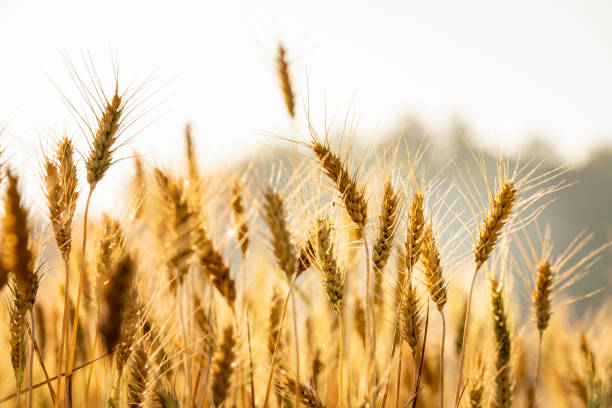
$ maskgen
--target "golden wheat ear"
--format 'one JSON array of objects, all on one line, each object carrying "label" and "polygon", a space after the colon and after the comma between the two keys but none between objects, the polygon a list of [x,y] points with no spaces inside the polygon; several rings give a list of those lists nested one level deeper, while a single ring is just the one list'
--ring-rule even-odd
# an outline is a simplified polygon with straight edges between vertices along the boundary
[{"label": "golden wheat ear", "polygon": [[507,310],[504,298],[503,287],[494,277],[491,281],[491,299],[493,326],[497,347],[495,364],[496,368],[494,405],[497,407],[502,408],[508,408],[512,405],[513,384],[510,364],[511,354],[511,337],[507,314]]},{"label": "golden wheat ear", "polygon": [[31,250],[28,225],[28,211],[23,202],[19,186],[18,178],[11,172],[7,171],[8,186],[5,194],[3,226],[3,254],[2,261],[4,269],[13,273],[17,290],[25,312],[30,311],[35,303],[39,280],[36,270],[34,255]]},{"label": "golden wheat ear", "polygon": [[231,198],[231,206],[234,219],[234,223],[236,230],[237,240],[241,250],[243,257],[246,255],[249,243],[249,232],[245,208],[243,201],[243,197],[244,187],[242,181],[238,180],[232,185]]},{"label": "golden wheat ear", "polygon": [[291,401],[296,398],[297,398],[300,404],[308,408],[324,408],[325,406],[316,393],[316,391],[309,386],[290,377],[283,372],[277,382],[277,385],[280,391],[285,397],[287,400]]},{"label": "golden wheat ear", "polygon": [[505,180],[501,187],[496,194],[491,200],[489,207],[489,212],[483,221],[479,231],[479,236],[474,248],[474,256],[477,270],[486,262],[498,241],[500,236],[501,230],[508,221],[517,195],[517,190],[513,181]]},{"label": "golden wheat ear", "polygon": [[402,290],[400,296],[398,312],[399,328],[399,332],[402,339],[408,343],[414,357],[416,358],[417,347],[422,330],[423,319],[422,319],[418,295],[416,288],[412,283],[412,276],[406,276],[407,281]]},{"label": "golden wheat ear", "polygon": [[272,235],[272,242],[273,252],[279,267],[286,275],[287,279],[291,279],[296,272],[298,267],[298,260],[292,238],[288,228],[284,201],[281,195],[270,187],[264,193],[264,198],[263,215]]},{"label": "golden wheat ear", "polygon": [[234,371],[234,365],[237,359],[236,348],[236,341],[233,327],[229,324],[225,329],[221,341],[218,345],[212,364],[212,390],[211,390],[214,406],[220,406],[227,398],[230,394],[232,383],[232,375]]},{"label": "golden wheat ear", "polygon": [[15,378],[18,391],[20,390],[23,379],[23,374],[25,370],[26,355],[25,334],[25,325],[26,313],[24,309],[23,302],[16,287],[12,287],[13,297],[9,311],[9,337],[8,341],[10,358]]},{"label": "golden wheat ear", "polygon": [[109,352],[113,352],[121,339],[121,329],[129,303],[133,279],[135,275],[136,265],[131,255],[126,253],[118,263],[105,286],[102,295],[101,315],[100,318],[99,329],[106,347]]},{"label": "golden wheat ear", "polygon": [[383,278],[383,270],[386,265],[394,245],[399,223],[400,199],[394,188],[390,181],[387,181],[384,186],[376,238],[372,249],[372,261],[375,269],[374,282],[374,296],[375,300],[378,305],[382,304],[383,300],[382,282]]},{"label": "golden wheat ear", "polygon": [[288,113],[291,118],[295,118],[295,95],[293,89],[287,56],[287,51],[283,44],[278,44],[277,55],[276,61],[277,65],[277,72],[286,108]]},{"label": "golden wheat ear", "polygon": [[134,408],[143,406],[147,397],[149,385],[151,381],[151,364],[148,353],[141,341],[135,347],[132,356],[129,368],[130,374],[128,385],[128,393],[127,398],[129,408],[135,407]]},{"label": "golden wheat ear", "polygon": [[357,180],[357,174],[351,176],[347,169],[345,164],[331,149],[327,140],[321,141],[311,126],[310,128],[311,136],[311,141],[308,145],[319,161],[323,172],[333,183],[344,204],[346,210],[352,221],[356,224],[360,231],[364,229],[367,222],[367,200],[365,194],[365,188],[358,185]]}]

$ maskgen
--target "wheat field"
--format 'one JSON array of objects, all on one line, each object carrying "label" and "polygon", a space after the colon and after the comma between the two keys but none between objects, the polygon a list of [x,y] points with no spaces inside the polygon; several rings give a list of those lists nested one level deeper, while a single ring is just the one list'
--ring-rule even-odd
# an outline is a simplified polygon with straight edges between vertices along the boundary
[{"label": "wheat field", "polygon": [[[558,191],[568,188],[564,168],[544,170],[538,162],[501,157],[492,168],[478,151],[471,155],[480,173],[467,171],[464,163],[447,158],[453,179],[440,178],[428,165],[435,151],[425,144],[416,149],[399,144],[391,148],[390,160],[353,152],[353,122],[319,124],[296,104],[300,91],[293,86],[287,50],[280,44],[277,55],[278,92],[297,131],[273,137],[275,143],[290,147],[268,172],[254,171],[257,158],[222,168],[208,168],[198,160],[197,149],[205,149],[189,125],[185,126],[183,159],[172,166],[160,166],[152,156],[130,155],[127,145],[136,136],[148,80],[133,84],[115,74],[115,83],[102,85],[95,75],[96,66],[66,64],[84,101],[62,99],[82,132],[54,138],[40,157],[40,188],[45,199],[41,211],[34,211],[19,167],[5,154],[1,155],[2,223],[0,285],[5,301],[1,309],[0,400],[1,406],[56,407],[505,407],[607,407],[612,400],[611,302],[603,302],[599,311],[575,317],[567,306],[588,296],[567,296],[567,289],[586,276],[606,246],[586,251],[593,234],[582,232],[564,249],[549,244],[556,225],[539,225],[538,218]],[[96,190],[120,158],[134,163],[129,189],[122,192],[126,207],[112,215],[90,211],[91,203],[103,199]],[[80,140],[88,140],[85,152],[75,149]],[[525,233],[527,226],[535,227],[536,235]]]}]

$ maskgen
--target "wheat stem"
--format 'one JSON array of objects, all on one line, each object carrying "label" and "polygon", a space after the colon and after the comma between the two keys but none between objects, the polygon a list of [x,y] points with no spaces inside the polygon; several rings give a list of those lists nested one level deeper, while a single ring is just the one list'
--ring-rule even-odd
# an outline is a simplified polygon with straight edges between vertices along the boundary
[{"label": "wheat stem", "polygon": [[32,331],[30,327],[26,326],[28,333],[33,344],[34,350],[36,352],[37,358],[40,364],[42,369],[45,376],[45,381],[48,386],[49,392],[52,399],[54,405],[56,400],[55,395],[52,387],[44,361],[38,345]]},{"label": "wheat stem", "polygon": [[533,407],[536,407],[536,398],[537,390],[539,382],[540,374],[541,361],[542,345],[542,338],[543,332],[541,331],[539,332],[538,345],[538,349],[536,369],[535,378],[533,388],[533,394],[532,399]]},{"label": "wheat stem", "polygon": [[343,398],[344,394],[343,379],[344,354],[344,327],[341,316],[341,313],[337,310],[336,314],[339,326],[340,335],[339,342],[339,371],[338,406],[339,408],[343,408]]},{"label": "wheat stem", "polygon": [[441,340],[440,363],[440,408],[443,408],[444,404],[444,357],[445,343],[446,327],[446,323],[445,316],[442,310],[440,310],[441,317],[442,321],[442,336]]},{"label": "wheat stem", "polygon": [[[395,407],[395,408],[399,408],[400,388],[401,378],[402,374],[402,370],[403,348],[403,344],[400,344],[399,349],[398,364],[396,384]],[[416,363],[413,358],[414,374],[416,378]],[[383,407],[384,408],[384,404]]]},{"label": "wheat stem", "polygon": [[481,265],[477,264],[472,279],[468,296],[464,325],[463,334],[459,364],[457,385],[455,405],[455,408],[459,407],[461,392],[463,388],[463,371],[465,356],[467,340],[469,332],[471,307],[472,297],[473,291],[480,266]]},{"label": "wheat stem", "polygon": [[294,285],[298,274],[294,272],[291,284],[286,297],[284,301],[279,327],[276,337],[275,341],[274,350],[272,357],[271,365],[268,376],[267,383],[266,391],[264,399],[263,407],[267,408],[268,401],[270,393],[277,353],[279,345],[285,316],[289,299],[293,291]]},{"label": "wheat stem", "polygon": [[368,333],[366,340],[370,336],[369,349],[366,345],[367,355],[366,359],[367,363],[368,387],[368,393],[371,399],[371,406],[375,408],[376,390],[376,362],[375,358],[376,346],[376,330],[374,322],[374,304],[372,296],[370,258],[369,246],[367,240],[364,227],[360,227],[360,231],[364,245],[366,266],[366,330]]},{"label": "wheat stem", "polygon": [[295,396],[294,400],[296,408],[300,407],[299,391],[300,375],[300,367],[299,344],[298,330],[297,319],[297,311],[296,307],[295,296],[291,296],[292,303],[293,325],[295,341],[296,365],[296,373],[295,377],[296,381],[296,389]]},{"label": "wheat stem", "polygon": [[[420,390],[419,390],[422,371],[423,367],[427,336],[428,331],[429,317],[429,302],[427,302],[427,308],[425,324],[421,354],[419,364],[419,369],[415,381],[415,392],[414,396],[412,400],[412,408],[416,408],[418,397]],[[416,356],[416,353],[413,352],[413,356]],[[416,358],[414,358],[414,359],[416,363]]]},{"label": "wheat stem", "polygon": [[60,351],[58,363],[57,374],[59,378],[56,388],[57,399],[55,401],[54,407],[58,408],[61,397],[61,386],[63,377],[60,376],[65,358],[64,353],[68,354],[69,350],[66,339],[69,329],[69,293],[70,271],[70,263],[68,259],[64,259],[65,274],[64,297],[64,307],[61,338],[60,345]]},{"label": "wheat stem", "polygon": [[33,400],[33,369],[34,341],[34,337],[33,333],[35,333],[35,321],[33,311],[30,307],[29,312],[32,330],[32,338],[30,343],[29,368],[29,393],[28,404],[29,408],[32,408]]},{"label": "wheat stem", "polygon": [[[90,385],[92,376],[93,368],[93,363],[90,367],[88,374],[84,397],[83,408],[86,408],[87,398]],[[96,332],[93,343],[91,356],[92,354],[91,360],[94,357],[97,345],[97,342],[99,334],[98,330],[96,330]]]},{"label": "wheat stem", "polygon": [[[81,256],[81,268],[78,287],[76,304],[75,307],[75,314],[73,322],[72,337],[70,351],[70,355],[67,366],[68,367],[65,387],[70,382],[73,369],[75,350],[80,308],[82,289],[83,291],[83,283],[85,272],[86,254],[87,232],[88,217],[89,207],[93,191],[94,191],[96,184],[91,183],[86,203],[84,215],[83,238]],[[68,395],[69,400],[71,401],[71,395]]]}]

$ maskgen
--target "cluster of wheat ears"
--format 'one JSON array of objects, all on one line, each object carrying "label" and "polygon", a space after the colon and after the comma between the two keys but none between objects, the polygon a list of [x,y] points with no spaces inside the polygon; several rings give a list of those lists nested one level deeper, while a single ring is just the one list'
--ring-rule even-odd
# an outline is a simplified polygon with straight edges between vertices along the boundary
[{"label": "cluster of wheat ears", "polygon": [[[6,361],[13,369],[1,372],[0,403],[30,406],[283,407],[416,407],[605,406],[612,358],[605,330],[611,327],[607,305],[594,318],[601,330],[578,329],[567,313],[553,314],[563,290],[584,276],[603,248],[583,254],[591,235],[581,233],[565,251],[553,251],[548,227],[538,241],[521,231],[541,213],[550,195],[565,187],[562,169],[541,171],[537,164],[513,165],[499,158],[493,178],[480,154],[474,155],[483,177],[474,177],[455,163],[457,177],[449,182],[427,177],[426,148],[411,152],[407,163],[352,164],[348,150],[335,143],[327,126],[321,135],[306,111],[306,137],[289,138],[299,145],[290,166],[282,166],[259,178],[248,165],[203,173],[198,165],[191,128],[185,130],[186,153],[183,168],[170,171],[145,162],[137,154],[128,210],[117,216],[89,214],[90,204],[139,115],[135,96],[141,88],[121,90],[117,76],[109,94],[96,80],[93,91],[71,70],[81,94],[88,100],[88,114],[75,114],[90,144],[79,160],[71,137],[63,137],[42,158],[46,227],[35,233],[20,176],[6,159],[1,163],[3,196],[0,284],[5,296]],[[278,74],[289,118],[296,117],[295,98],[285,50],[281,45],[277,57]],[[466,217],[449,202],[450,191],[457,192],[469,210]],[[526,291],[532,318],[522,319],[518,291]],[[73,221],[79,196],[87,196],[81,223]],[[488,198],[479,193],[479,181],[487,190]],[[349,123],[338,133],[349,135]]]}]

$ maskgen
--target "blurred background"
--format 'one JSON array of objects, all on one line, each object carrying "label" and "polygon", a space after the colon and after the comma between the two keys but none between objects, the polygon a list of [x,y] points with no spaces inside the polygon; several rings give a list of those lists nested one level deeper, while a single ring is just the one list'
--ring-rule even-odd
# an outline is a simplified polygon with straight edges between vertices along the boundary
[{"label": "blurred background", "polygon": [[[120,152],[125,158],[137,152],[161,166],[181,159],[185,123],[191,122],[203,166],[219,166],[256,156],[260,158],[288,145],[269,135],[298,139],[305,137],[304,112],[307,106],[319,125],[337,115],[339,122],[348,110],[357,121],[356,150],[381,150],[403,138],[412,146],[424,142],[445,153],[432,166],[433,173],[452,157],[458,162],[474,163],[468,148],[483,149],[491,161],[500,149],[505,155],[543,160],[545,168],[572,165],[567,179],[577,184],[557,194],[539,223],[552,225],[555,248],[563,249],[582,228],[597,235],[588,249],[593,249],[612,239],[612,3],[604,0],[494,3],[486,0],[413,2],[409,1],[227,1],[217,2],[3,2],[0,6],[0,48],[2,52],[0,83],[0,123],[6,128],[1,139],[12,164],[19,167],[34,186],[40,185],[40,154],[54,137],[68,131],[83,147],[86,141],[62,94],[80,108],[84,106],[64,61],[68,57],[87,78],[82,58],[93,60],[106,87],[112,87],[113,59],[118,61],[121,82],[150,80],[144,93],[147,114],[134,127],[135,138]],[[297,98],[297,121],[291,122],[286,114],[276,75],[275,57],[279,41],[286,45]],[[575,288],[575,294],[612,286],[612,253],[606,250],[588,278]],[[129,188],[123,175],[132,169],[127,161],[115,167],[102,187],[108,193]],[[609,296],[609,291],[582,303],[583,307]],[[100,206],[114,208],[116,200],[98,200]],[[32,188],[32,201],[41,207],[42,200]]]}]

